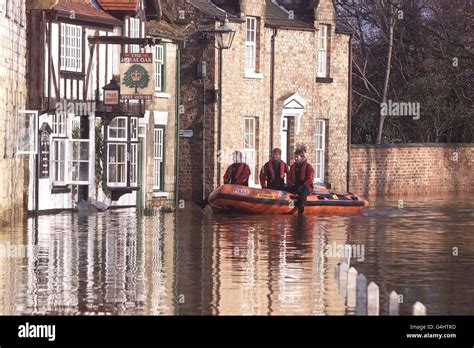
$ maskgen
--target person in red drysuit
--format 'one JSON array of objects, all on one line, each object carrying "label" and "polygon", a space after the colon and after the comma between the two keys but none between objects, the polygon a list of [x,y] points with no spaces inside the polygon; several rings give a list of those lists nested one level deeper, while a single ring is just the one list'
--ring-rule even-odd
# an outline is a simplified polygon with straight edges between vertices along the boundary
[{"label": "person in red drysuit", "polygon": [[288,177],[288,191],[294,194],[298,194],[298,214],[304,214],[304,208],[308,195],[312,192],[313,188],[314,172],[314,168],[307,161],[305,153],[305,147],[299,147],[295,152],[295,162],[291,165],[290,170]]},{"label": "person in red drysuit", "polygon": [[262,168],[260,172],[260,183],[263,188],[278,190],[285,190],[285,175],[288,175],[289,171],[289,168],[285,162],[281,158],[281,151],[278,147],[272,150],[272,159],[265,164]]},{"label": "person in red drysuit", "polygon": [[248,186],[248,182],[250,175],[250,169],[248,165],[242,161],[242,153],[239,151],[233,151],[233,159],[234,163],[228,167],[225,173],[224,178],[224,184],[232,184]]}]

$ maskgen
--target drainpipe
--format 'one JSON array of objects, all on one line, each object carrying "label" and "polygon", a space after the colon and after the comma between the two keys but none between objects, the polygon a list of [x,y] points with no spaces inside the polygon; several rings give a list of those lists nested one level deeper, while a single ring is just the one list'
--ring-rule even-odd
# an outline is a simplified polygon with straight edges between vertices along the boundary
[{"label": "drainpipe", "polygon": [[[48,77],[47,75],[48,81],[48,101],[47,110],[50,110],[51,88],[52,80],[51,76],[52,64],[52,54],[51,50],[52,44],[51,45],[52,35],[52,13],[49,13],[49,17],[48,34],[49,37],[48,42],[48,67],[47,71]],[[59,96],[56,97],[59,99]]]},{"label": "drainpipe", "polygon": [[217,170],[217,180],[218,188],[221,184],[221,164],[220,162],[222,157],[221,150],[221,143],[222,135],[221,137],[222,127],[222,110],[223,106],[222,101],[222,76],[223,58],[222,49],[218,49],[218,67],[219,71],[218,80],[218,87],[219,91],[218,98],[219,98],[218,105],[218,144],[217,153],[218,157]]},{"label": "drainpipe", "polygon": [[275,72],[275,39],[277,35],[277,28],[273,28],[273,33],[271,37],[271,61],[270,84],[270,125],[269,154],[271,155],[273,148],[273,143],[274,121],[274,102]]},{"label": "drainpipe", "polygon": [[[37,215],[39,211],[39,163],[40,165],[39,157],[39,153],[35,153],[37,154],[34,154],[35,177],[35,182],[34,187],[35,191],[34,196],[34,211],[35,215]],[[39,117],[38,115],[38,120],[36,121],[39,121]]]},{"label": "drainpipe", "polygon": [[351,128],[352,108],[351,110],[352,102],[352,34],[350,34],[349,42],[348,69],[349,67],[348,78],[348,116],[347,139],[347,171],[346,178],[347,192],[350,192],[350,182],[351,160]]},{"label": "drainpipe", "polygon": [[[206,145],[206,139],[205,135],[206,127],[206,118],[205,120],[206,114],[205,115],[206,107],[206,84],[205,79],[205,75],[202,79],[203,91],[202,89],[203,96],[202,100],[203,106],[203,113],[202,140],[202,195],[203,202],[206,198],[206,190],[205,192],[206,184],[206,175],[205,177],[206,169]],[[203,53],[203,62],[204,60],[204,51]]]},{"label": "drainpipe", "polygon": [[181,90],[180,81],[180,60],[181,48],[184,44],[180,42],[177,43],[176,60],[176,79],[175,83],[176,87],[176,104],[175,125],[176,129],[175,130],[176,134],[175,145],[175,204],[177,207],[179,203],[178,193],[179,181],[179,151],[180,141],[179,137],[180,119],[180,88]]}]

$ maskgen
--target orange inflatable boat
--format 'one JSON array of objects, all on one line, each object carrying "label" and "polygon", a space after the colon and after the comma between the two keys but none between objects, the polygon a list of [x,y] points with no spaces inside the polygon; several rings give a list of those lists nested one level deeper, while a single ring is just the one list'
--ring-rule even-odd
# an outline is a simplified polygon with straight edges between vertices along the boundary
[{"label": "orange inflatable boat", "polygon": [[[221,186],[211,193],[208,200],[210,205],[214,210],[223,211],[238,211],[247,213],[262,214],[297,214],[297,197],[285,191],[254,188],[238,185],[226,184]],[[369,202],[351,193],[346,194],[322,193],[313,192],[308,197],[305,207],[304,214],[346,213],[356,213],[362,211],[363,208],[369,205]]]}]

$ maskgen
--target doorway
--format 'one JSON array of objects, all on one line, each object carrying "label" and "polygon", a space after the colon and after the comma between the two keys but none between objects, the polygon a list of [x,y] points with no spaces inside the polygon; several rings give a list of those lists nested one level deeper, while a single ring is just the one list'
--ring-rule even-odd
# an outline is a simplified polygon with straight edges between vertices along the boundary
[{"label": "doorway", "polygon": [[295,117],[289,116],[285,116],[282,121],[281,144],[282,155],[282,159],[289,165],[292,160],[292,155],[295,149]]}]

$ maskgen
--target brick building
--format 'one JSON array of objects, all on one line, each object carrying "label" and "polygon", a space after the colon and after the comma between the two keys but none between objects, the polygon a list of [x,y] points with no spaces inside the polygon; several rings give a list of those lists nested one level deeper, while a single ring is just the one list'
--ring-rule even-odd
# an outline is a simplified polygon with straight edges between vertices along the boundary
[{"label": "brick building", "polygon": [[0,224],[11,223],[22,216],[25,202],[24,191],[24,178],[25,156],[17,154],[17,135],[20,130],[19,118],[22,116],[21,111],[25,109],[27,95],[26,88],[26,53],[27,49],[25,0],[11,0],[0,4]]},{"label": "brick building", "polygon": [[[222,176],[231,161],[232,150],[241,150],[252,171],[250,185],[259,187],[258,170],[269,158],[272,147],[282,148],[284,160],[291,163],[296,143],[303,143],[307,146],[309,162],[315,165],[317,181],[329,182],[335,190],[346,190],[348,168],[349,84],[350,34],[337,26],[334,4],[331,0],[312,1],[306,0],[242,0],[238,1],[210,0],[165,1],[163,7],[176,21],[186,26],[187,43],[182,56],[182,103],[185,109],[180,121],[180,128],[193,130],[193,136],[180,140],[180,199],[199,199],[206,196],[222,182]],[[212,35],[205,32],[217,28],[226,17],[236,32],[231,48],[222,52],[222,90],[219,94],[219,75],[218,52]],[[222,102],[222,119],[219,121],[219,95]],[[218,129],[222,129],[220,144]]]}]

